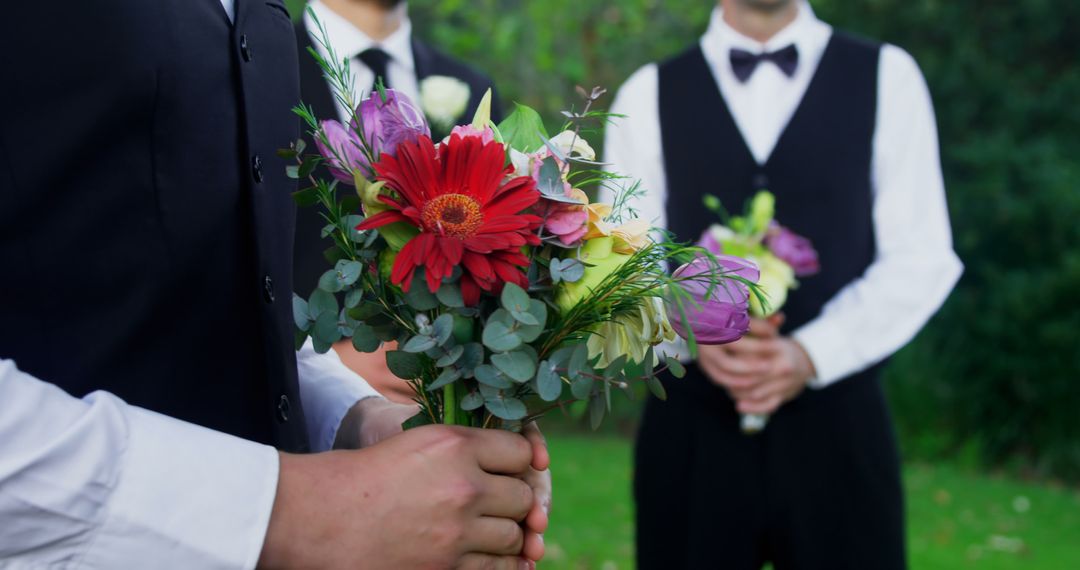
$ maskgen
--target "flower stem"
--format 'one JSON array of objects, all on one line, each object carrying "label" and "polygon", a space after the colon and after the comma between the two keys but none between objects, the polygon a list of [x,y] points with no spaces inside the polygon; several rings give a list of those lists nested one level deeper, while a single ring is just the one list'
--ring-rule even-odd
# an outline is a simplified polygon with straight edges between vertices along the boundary
[{"label": "flower stem", "polygon": [[452,382],[443,388],[443,423],[446,425],[458,425],[458,404],[456,392],[456,383]]}]

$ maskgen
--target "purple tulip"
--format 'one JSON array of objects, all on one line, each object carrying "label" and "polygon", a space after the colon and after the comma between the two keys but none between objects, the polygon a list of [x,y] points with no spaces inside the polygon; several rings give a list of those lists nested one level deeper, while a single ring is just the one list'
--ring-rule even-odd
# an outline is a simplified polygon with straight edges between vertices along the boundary
[{"label": "purple tulip", "polygon": [[680,287],[692,297],[694,302],[683,300],[682,308],[685,312],[685,320],[677,302],[668,302],[669,319],[676,332],[686,339],[692,329],[696,342],[707,345],[725,344],[739,339],[749,331],[749,287],[738,281],[724,277],[738,276],[752,282],[757,282],[760,274],[756,265],[744,259],[732,256],[721,255],[716,257],[716,262],[706,257],[699,257],[677,269],[673,275]]},{"label": "purple tulip", "polygon": [[703,233],[697,245],[709,252],[715,255],[719,255],[723,253],[723,245],[718,241],[711,228],[707,228]]},{"label": "purple tulip", "polygon": [[775,256],[789,264],[793,269],[797,277],[805,277],[817,273],[820,269],[818,255],[810,240],[795,233],[789,229],[777,223],[773,222],[766,234],[763,242]]},{"label": "purple tulip", "polygon": [[320,123],[320,130],[323,136],[315,136],[315,143],[318,150],[327,162],[327,167],[334,178],[349,185],[354,184],[353,171],[366,166],[367,161],[362,150],[361,142],[354,132],[335,120],[325,120]]},{"label": "purple tulip", "polygon": [[[414,142],[422,136],[430,136],[430,129],[423,113],[405,94],[391,89],[385,89],[385,98],[377,91],[373,91],[369,97],[361,103],[351,125],[356,132],[363,132],[365,141],[371,151],[370,155],[377,161],[384,153],[394,157],[399,145],[406,142]],[[373,176],[370,166],[365,161],[362,168],[369,177]]]}]

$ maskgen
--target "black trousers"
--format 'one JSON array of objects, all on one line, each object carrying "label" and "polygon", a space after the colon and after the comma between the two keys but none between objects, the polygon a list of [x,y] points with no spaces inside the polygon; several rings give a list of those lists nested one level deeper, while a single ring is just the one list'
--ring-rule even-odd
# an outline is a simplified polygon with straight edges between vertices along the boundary
[{"label": "black trousers", "polygon": [[899,570],[906,569],[902,491],[895,435],[875,370],[849,378],[820,391],[808,391],[776,412],[763,432],[749,437],[741,432],[734,404],[723,390],[711,384],[695,366],[690,366],[686,378],[665,380],[668,401],[649,400],[636,444],[634,492],[637,504],[637,557],[640,570],[706,569],[757,570],[770,561],[776,570]]}]

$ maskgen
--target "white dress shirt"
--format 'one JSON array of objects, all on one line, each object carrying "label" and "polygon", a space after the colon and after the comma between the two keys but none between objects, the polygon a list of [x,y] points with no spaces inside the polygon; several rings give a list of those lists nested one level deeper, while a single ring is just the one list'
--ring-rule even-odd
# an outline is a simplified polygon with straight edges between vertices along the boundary
[{"label": "white dress shirt", "polygon": [[[401,92],[418,105],[420,90],[416,72],[411,40],[412,25],[404,11],[407,5],[400,5],[402,23],[398,29],[383,41],[376,42],[343,17],[318,0],[312,0],[308,5],[326,30],[329,44],[337,56],[337,60],[349,59],[354,81],[353,92],[362,98],[369,92],[375,80],[374,73],[356,58],[360,53],[370,48],[380,48],[390,56],[387,66],[387,82],[392,88]],[[328,57],[327,50],[320,44],[318,28],[311,16],[305,11],[304,16],[306,27],[314,39],[313,44],[323,57]],[[352,116],[352,111],[334,97],[340,121],[347,122]],[[301,54],[303,58],[309,55]]]},{"label": "white dress shirt", "polygon": [[[885,45],[881,51],[878,82],[878,104],[872,156],[873,218],[877,252],[867,271],[836,294],[823,308],[819,316],[792,334],[807,351],[818,373],[810,386],[821,388],[883,360],[911,340],[944,301],[962,272],[962,264],[954,253],[940,165],[936,126],[930,95],[921,72],[911,56],[896,46]],[[802,1],[796,19],[763,45],[729,27],[717,7],[700,45],[737,126],[756,160],[764,165],[804,95],[832,34],[832,28],[815,16],[808,2]],[[605,141],[606,158],[611,170],[641,181],[646,193],[632,204],[640,216],[666,228],[666,186],[658,102],[658,65],[650,64],[636,71],[618,91],[611,112],[628,116],[607,130]],[[779,50],[793,43],[799,51],[799,66],[790,79],[774,63],[762,62],[746,83],[739,82],[732,71],[729,55],[733,47],[756,53]],[[723,172],[717,172],[718,183],[723,183]]]},{"label": "white dress shirt", "polygon": [[[106,392],[95,392],[78,400],[56,386],[18,371],[15,361],[0,360],[0,568],[152,568],[205,569],[253,568],[258,561],[276,493],[279,465],[277,452],[272,448],[135,407]],[[319,356],[309,343],[297,354],[300,392],[313,451],[329,450],[346,411],[358,401],[379,395],[341,362],[334,351]],[[227,14],[233,18],[233,0],[221,0]]]}]

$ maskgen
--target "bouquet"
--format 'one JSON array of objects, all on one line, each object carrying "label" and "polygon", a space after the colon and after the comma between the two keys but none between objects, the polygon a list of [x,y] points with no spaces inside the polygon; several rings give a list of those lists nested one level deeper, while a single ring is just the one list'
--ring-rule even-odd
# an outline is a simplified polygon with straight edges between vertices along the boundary
[{"label": "bouquet", "polygon": [[[608,118],[592,107],[604,91],[578,89],[584,108],[565,112],[565,127],[550,137],[538,113],[521,104],[498,126],[490,120],[490,91],[469,124],[454,126],[445,140],[432,140],[424,114],[402,93],[381,87],[361,100],[353,92],[348,60],[338,60],[323,37],[326,59],[312,49],[343,106],[355,110],[349,124],[317,120],[303,104],[294,109],[307,124],[319,154],[305,154],[302,140],[281,154],[294,161],[288,174],[309,183],[294,196],[300,205],[321,205],[326,223],[328,269],[309,298],[293,297],[298,347],[310,338],[318,352],[347,337],[358,351],[373,352],[384,342],[397,341],[399,349],[386,352],[389,370],[412,386],[421,411],[405,427],[434,423],[514,429],[569,401],[585,401],[594,427],[610,408],[611,393],[642,381],[659,397],[665,397],[657,375],[665,369],[680,377],[685,370],[676,359],[661,359],[654,346],[677,337],[665,303],[696,306],[701,294],[720,289],[752,290],[753,281],[701,248],[653,241],[649,224],[635,218],[626,204],[639,188],[633,184],[612,203],[591,203],[582,187],[611,183],[620,177],[603,171],[583,134],[588,126]],[[665,265],[692,260],[695,270],[669,276]],[[693,328],[680,326],[693,346]],[[356,189],[338,197],[343,185]],[[748,323],[744,302],[741,318]]]},{"label": "bouquet", "polygon": [[[750,296],[749,314],[757,318],[770,318],[782,308],[790,291],[798,286],[797,278],[813,275],[820,270],[818,256],[810,241],[774,221],[775,199],[772,193],[763,190],[754,195],[744,216],[728,216],[719,199],[709,194],[704,199],[705,206],[716,213],[724,220],[722,224],[715,224],[706,229],[699,242],[700,246],[711,253],[738,256],[754,263],[761,273],[754,279],[763,294]],[[769,420],[767,416],[755,414],[743,414],[741,424],[744,432],[755,433],[763,429]]]}]

